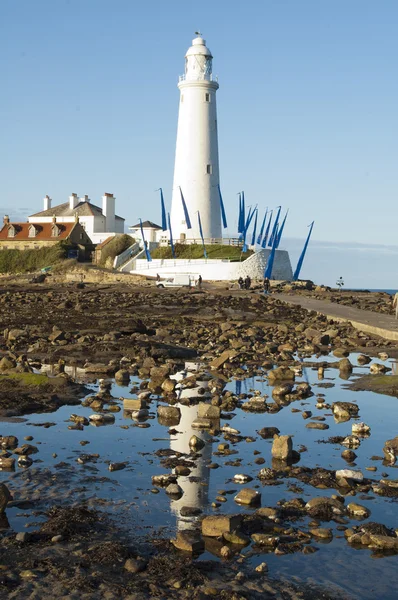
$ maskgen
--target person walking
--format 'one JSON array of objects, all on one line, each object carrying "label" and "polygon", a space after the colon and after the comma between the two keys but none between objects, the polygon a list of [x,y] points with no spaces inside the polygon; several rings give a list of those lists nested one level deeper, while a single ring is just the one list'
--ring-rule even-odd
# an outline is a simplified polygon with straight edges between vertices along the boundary
[{"label": "person walking", "polygon": [[198,282],[198,286],[200,290],[202,287],[202,278],[200,274],[199,273]]},{"label": "person walking", "polygon": [[264,280],[263,284],[264,288],[264,293],[267,294],[269,293],[270,287],[270,281],[268,277],[265,277]]},{"label": "person walking", "polygon": [[243,289],[244,287],[244,281],[242,277],[241,276],[238,280],[239,289]]},{"label": "person walking", "polygon": [[250,289],[251,283],[251,279],[248,274],[247,277],[245,279],[245,289]]}]

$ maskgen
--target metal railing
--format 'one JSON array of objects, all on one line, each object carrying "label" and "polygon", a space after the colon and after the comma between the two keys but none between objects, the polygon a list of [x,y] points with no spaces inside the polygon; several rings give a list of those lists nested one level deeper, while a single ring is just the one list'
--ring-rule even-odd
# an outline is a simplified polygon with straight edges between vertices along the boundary
[{"label": "metal railing", "polygon": [[207,74],[201,73],[191,77],[187,77],[186,74],[180,75],[179,78],[179,82],[186,81],[197,81],[195,80],[201,81],[205,80],[206,81],[218,82],[218,76],[213,76],[213,74]]}]

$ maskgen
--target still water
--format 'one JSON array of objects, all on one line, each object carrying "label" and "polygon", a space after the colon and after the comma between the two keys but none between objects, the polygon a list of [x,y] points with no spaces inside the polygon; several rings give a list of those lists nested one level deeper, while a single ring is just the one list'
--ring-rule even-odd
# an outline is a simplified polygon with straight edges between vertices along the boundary
[{"label": "still water", "polygon": [[[335,422],[330,410],[320,410],[315,407],[317,394],[323,394],[327,403],[344,400],[359,403],[359,420],[371,425],[371,436],[361,442],[355,468],[376,481],[386,472],[391,479],[398,479],[398,468],[370,459],[374,455],[381,455],[385,440],[398,434],[397,399],[369,392],[354,392],[346,389],[349,382],[339,378],[338,371],[331,368],[325,370],[325,378],[319,382],[316,368],[304,367],[302,376],[295,381],[307,381],[312,385],[314,396],[285,406],[277,413],[254,414],[237,409],[234,415],[221,422],[239,430],[244,437],[254,436],[255,442],[244,441],[232,446],[238,452],[230,456],[214,456],[218,443],[224,441],[221,435],[215,438],[190,426],[197,416],[197,406],[180,405],[181,421],[169,434],[170,427],[158,423],[156,407],[162,401],[155,399],[151,402],[149,418],[140,422],[131,418],[131,413],[122,410],[114,414],[115,423],[104,426],[86,426],[83,431],[69,429],[71,413],[89,417],[94,410],[82,406],[64,407],[53,413],[30,415],[21,423],[0,423],[0,434],[17,436],[21,445],[25,436],[32,435],[39,452],[31,456],[34,465],[27,469],[17,468],[15,473],[0,472],[0,481],[5,481],[13,491],[15,500],[33,501],[34,505],[7,509],[8,522],[15,531],[33,530],[44,517],[43,511],[48,505],[66,502],[87,502],[89,506],[108,512],[125,528],[144,535],[155,530],[157,534],[172,537],[176,531],[191,527],[194,519],[180,516],[182,506],[196,507],[208,514],[246,512],[251,509],[239,506],[233,501],[234,493],[226,494],[227,501],[214,510],[211,506],[220,490],[238,491],[240,486],[231,480],[236,473],[244,473],[255,478],[246,487],[255,487],[262,492],[262,506],[275,506],[279,500],[300,497],[306,501],[315,496],[329,496],[337,491],[332,489],[316,489],[295,479],[284,478],[282,485],[264,486],[255,477],[260,469],[271,465],[271,440],[264,440],[256,432],[263,427],[274,426],[279,428],[281,433],[293,435],[294,449],[304,444],[307,450],[301,454],[300,465],[314,468],[318,466],[334,470],[348,467],[341,455],[343,446],[318,442],[333,436],[351,435],[352,420],[342,423]],[[355,550],[348,545],[334,522],[323,525],[333,528],[334,538],[330,543],[312,542],[320,551],[307,556],[300,553],[279,556],[272,553],[253,554],[250,545],[241,552],[252,565],[265,561],[269,564],[270,577],[281,575],[338,589],[358,598],[396,598],[398,556],[375,558],[368,549]],[[154,495],[150,476],[171,472],[162,467],[156,451],[168,449],[189,454],[189,439],[194,434],[208,441],[189,477],[179,477],[178,482],[184,492],[181,500],[171,500],[162,489]],[[398,504],[395,499],[379,497],[371,493],[363,500],[359,495],[351,499],[364,505],[371,511],[370,520],[398,528]],[[265,378],[260,376],[239,381],[231,381],[225,387],[236,393],[251,393],[256,390],[271,397],[272,389]],[[311,410],[314,416],[324,416],[330,428],[324,431],[307,429],[300,412],[292,412],[292,408]],[[112,395],[116,398],[135,398],[129,390],[141,382],[133,378],[127,388],[112,384]],[[109,472],[109,462],[127,462],[127,467],[119,471]],[[367,367],[355,367],[352,379],[369,371]],[[327,362],[333,357],[311,357],[311,361]],[[237,458],[242,459],[239,467],[225,464]],[[195,390],[184,390],[180,393],[189,397],[195,396]],[[253,460],[260,456],[266,460],[260,467]],[[368,466],[377,466],[377,472],[364,471]],[[220,466],[216,469],[207,468],[212,461]],[[215,558],[207,552],[198,559]],[[352,354],[349,359],[355,366],[357,355]],[[50,427],[34,426],[46,422],[53,423]],[[98,388],[97,384],[90,384],[93,394]],[[297,523],[297,527],[304,527],[308,520]],[[97,455],[85,462],[84,455]],[[396,364],[386,360],[386,365],[395,368]],[[302,489],[293,491],[291,485],[297,485]],[[323,387],[324,382],[333,387]]]}]

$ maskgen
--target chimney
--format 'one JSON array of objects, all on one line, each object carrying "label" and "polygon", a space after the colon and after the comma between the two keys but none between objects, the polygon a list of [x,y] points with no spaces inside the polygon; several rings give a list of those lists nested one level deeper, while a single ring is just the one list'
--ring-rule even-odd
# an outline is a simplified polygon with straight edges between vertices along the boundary
[{"label": "chimney", "polygon": [[102,199],[102,211],[105,218],[106,219],[105,224],[105,232],[115,232],[115,198],[113,194],[105,193]]},{"label": "chimney", "polygon": [[72,193],[72,194],[69,198],[69,206],[70,210],[73,210],[77,205],[79,201],[76,193]]},{"label": "chimney", "polygon": [[88,195],[83,195],[85,196],[80,198],[80,202],[90,202]]},{"label": "chimney", "polygon": [[43,205],[43,210],[45,211],[50,209],[51,207],[51,202],[52,202],[51,198],[47,195],[46,195],[43,201],[44,207]]},{"label": "chimney", "polygon": [[5,225],[6,225],[10,223],[10,219],[8,215],[5,215],[3,219],[4,226]]}]

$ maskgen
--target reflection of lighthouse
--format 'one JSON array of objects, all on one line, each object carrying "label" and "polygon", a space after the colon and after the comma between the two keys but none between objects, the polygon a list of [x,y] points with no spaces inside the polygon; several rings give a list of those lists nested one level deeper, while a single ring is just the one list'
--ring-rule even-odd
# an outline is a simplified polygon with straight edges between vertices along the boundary
[{"label": "reflection of lighthouse", "polygon": [[[195,460],[195,466],[191,471],[190,475],[186,477],[178,477],[178,483],[184,492],[180,500],[172,500],[171,507],[177,518],[177,529],[180,530],[190,529],[195,520],[195,516],[181,516],[181,507],[195,508],[202,510],[206,507],[208,500],[208,487],[210,476],[210,470],[207,466],[211,461],[212,450],[211,437],[208,432],[192,428],[192,423],[196,420],[198,411],[198,405],[188,406],[182,404],[177,404],[181,412],[181,419],[177,428],[180,433],[176,434],[170,441],[170,448],[178,452],[185,453],[190,452],[189,441],[194,434],[205,442],[205,446],[197,453],[202,455]],[[180,399],[187,398],[192,398],[203,399],[203,395],[201,396],[197,394],[197,389],[208,386],[208,382],[204,381],[197,381],[198,387],[194,388],[180,390],[176,389]],[[181,380],[187,376],[187,372],[183,371],[173,376],[177,380]],[[193,363],[187,364],[188,368]]]}]

